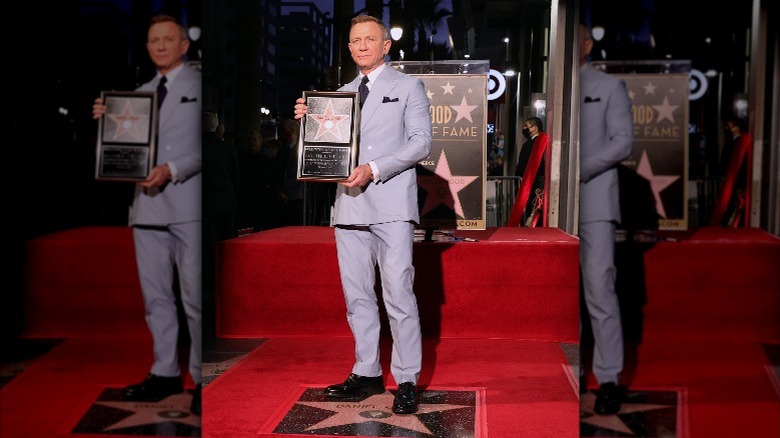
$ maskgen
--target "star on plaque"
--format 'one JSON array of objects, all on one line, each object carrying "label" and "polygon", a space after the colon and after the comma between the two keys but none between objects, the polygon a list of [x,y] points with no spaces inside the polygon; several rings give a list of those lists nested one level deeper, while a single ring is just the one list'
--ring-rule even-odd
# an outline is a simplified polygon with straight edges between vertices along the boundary
[{"label": "star on plaque", "polygon": [[[461,218],[465,218],[464,211],[458,193],[480,176],[470,176],[452,175],[445,152],[442,148],[442,150],[434,172],[436,176],[426,176],[422,175],[418,177],[420,186],[427,192],[426,198],[420,214],[423,215],[432,210],[437,206],[442,204],[450,208]],[[446,184],[446,188],[441,187]]]},{"label": "star on plaque", "polygon": [[157,423],[169,422],[173,422],[185,424],[196,427],[200,427],[201,423],[201,419],[189,411],[192,396],[187,393],[183,393],[170,396],[158,402],[116,401],[98,401],[94,404],[101,405],[133,412],[130,416],[108,426],[103,429],[103,431],[108,431]]},{"label": "star on plaque", "polygon": [[661,216],[665,218],[667,217],[663,203],[659,193],[681,177],[680,176],[670,175],[654,175],[646,150],[643,151],[643,152],[636,170],[637,173],[650,181],[652,191],[655,199],[656,209]]},{"label": "star on plaque", "polygon": [[667,119],[673,123],[675,123],[673,113],[680,105],[671,105],[668,100],[668,97],[665,96],[661,105],[651,105],[658,113],[658,118],[655,123],[659,123],[662,119]]},{"label": "star on plaque", "polygon": [[457,114],[456,118],[454,122],[455,123],[462,119],[466,119],[473,124],[471,113],[478,105],[468,105],[468,104],[464,95],[460,104],[458,105],[450,105],[450,107],[456,110]]},{"label": "star on plaque", "polygon": [[[309,121],[313,121],[317,123],[317,130],[312,139],[306,138],[307,141],[332,141],[343,143],[349,141],[349,124],[350,118],[349,107],[346,105],[340,105],[334,110],[334,99],[320,99],[314,100],[313,98],[307,116]],[[321,109],[321,100],[327,100],[325,108]],[[349,99],[337,99],[346,103],[350,104]]]},{"label": "star on plaque", "polygon": [[655,89],[658,87],[650,82],[649,82],[644,86],[643,87],[645,91],[645,95],[654,94],[655,94]]},{"label": "star on plaque", "polygon": [[426,94],[428,98],[428,99],[432,101],[435,93],[431,92],[430,89],[428,89],[426,90]]},{"label": "star on plaque", "polygon": [[121,113],[106,113],[106,117],[112,120],[116,125],[114,132],[113,130],[112,140],[125,140],[137,142],[143,142],[145,137],[144,131],[140,129],[142,124],[148,119],[148,116],[135,114],[131,106],[129,99],[126,99]]}]

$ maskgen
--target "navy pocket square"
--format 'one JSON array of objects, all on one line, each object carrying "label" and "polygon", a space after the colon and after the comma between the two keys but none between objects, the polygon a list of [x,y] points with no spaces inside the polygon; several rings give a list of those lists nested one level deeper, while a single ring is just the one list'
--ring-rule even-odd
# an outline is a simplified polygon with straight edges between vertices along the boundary
[{"label": "navy pocket square", "polygon": [[584,103],[600,102],[600,98],[599,97],[593,98],[589,97],[591,96],[586,96],[584,100]]},{"label": "navy pocket square", "polygon": [[394,98],[392,99],[387,96],[384,96],[382,102],[383,103],[393,102],[397,102],[399,100],[398,98]]},{"label": "navy pocket square", "polygon": [[189,98],[185,96],[182,96],[180,102],[181,103],[186,103],[193,102],[197,101],[197,97]]}]

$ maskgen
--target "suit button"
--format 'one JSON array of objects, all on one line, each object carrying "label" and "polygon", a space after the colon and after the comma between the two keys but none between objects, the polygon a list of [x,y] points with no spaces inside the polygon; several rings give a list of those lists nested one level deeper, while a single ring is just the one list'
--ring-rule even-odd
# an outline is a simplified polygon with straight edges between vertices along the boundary
[{"label": "suit button", "polygon": [[166,145],[165,148],[166,150],[170,150],[171,148],[171,146],[170,145]]},{"label": "suit button", "polygon": [[368,146],[367,147],[368,150],[372,150],[373,148],[374,147],[370,145]]}]

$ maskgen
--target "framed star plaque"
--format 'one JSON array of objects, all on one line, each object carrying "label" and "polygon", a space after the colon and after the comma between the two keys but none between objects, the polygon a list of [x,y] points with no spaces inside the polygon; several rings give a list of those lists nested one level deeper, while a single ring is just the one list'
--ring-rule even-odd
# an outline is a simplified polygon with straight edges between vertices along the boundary
[{"label": "framed star plaque", "polygon": [[99,120],[95,176],[96,180],[119,181],[144,181],[154,166],[156,158],[157,104],[157,96],[155,92],[130,92],[102,91],[101,96],[106,107],[106,112]]},{"label": "framed star plaque", "polygon": [[303,98],[308,108],[306,116],[302,118],[298,149],[297,179],[305,181],[338,182],[346,180],[357,165],[359,124],[360,115],[357,92],[327,92],[303,91]]}]

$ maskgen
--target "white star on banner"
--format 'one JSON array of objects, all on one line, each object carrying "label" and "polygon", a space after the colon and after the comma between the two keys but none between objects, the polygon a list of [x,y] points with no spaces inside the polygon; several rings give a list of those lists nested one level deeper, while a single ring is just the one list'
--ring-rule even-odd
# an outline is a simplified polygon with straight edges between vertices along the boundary
[{"label": "white star on banner", "polygon": [[671,105],[668,100],[668,97],[665,96],[661,105],[652,105],[658,112],[658,118],[655,123],[659,123],[662,119],[667,119],[673,123],[675,123],[673,113],[680,105]]},{"label": "white star on banner", "polygon": [[478,105],[468,105],[464,94],[460,105],[451,105],[449,106],[457,111],[457,115],[455,121],[452,123],[456,123],[462,119],[467,119],[468,121],[473,123],[471,113]]}]

